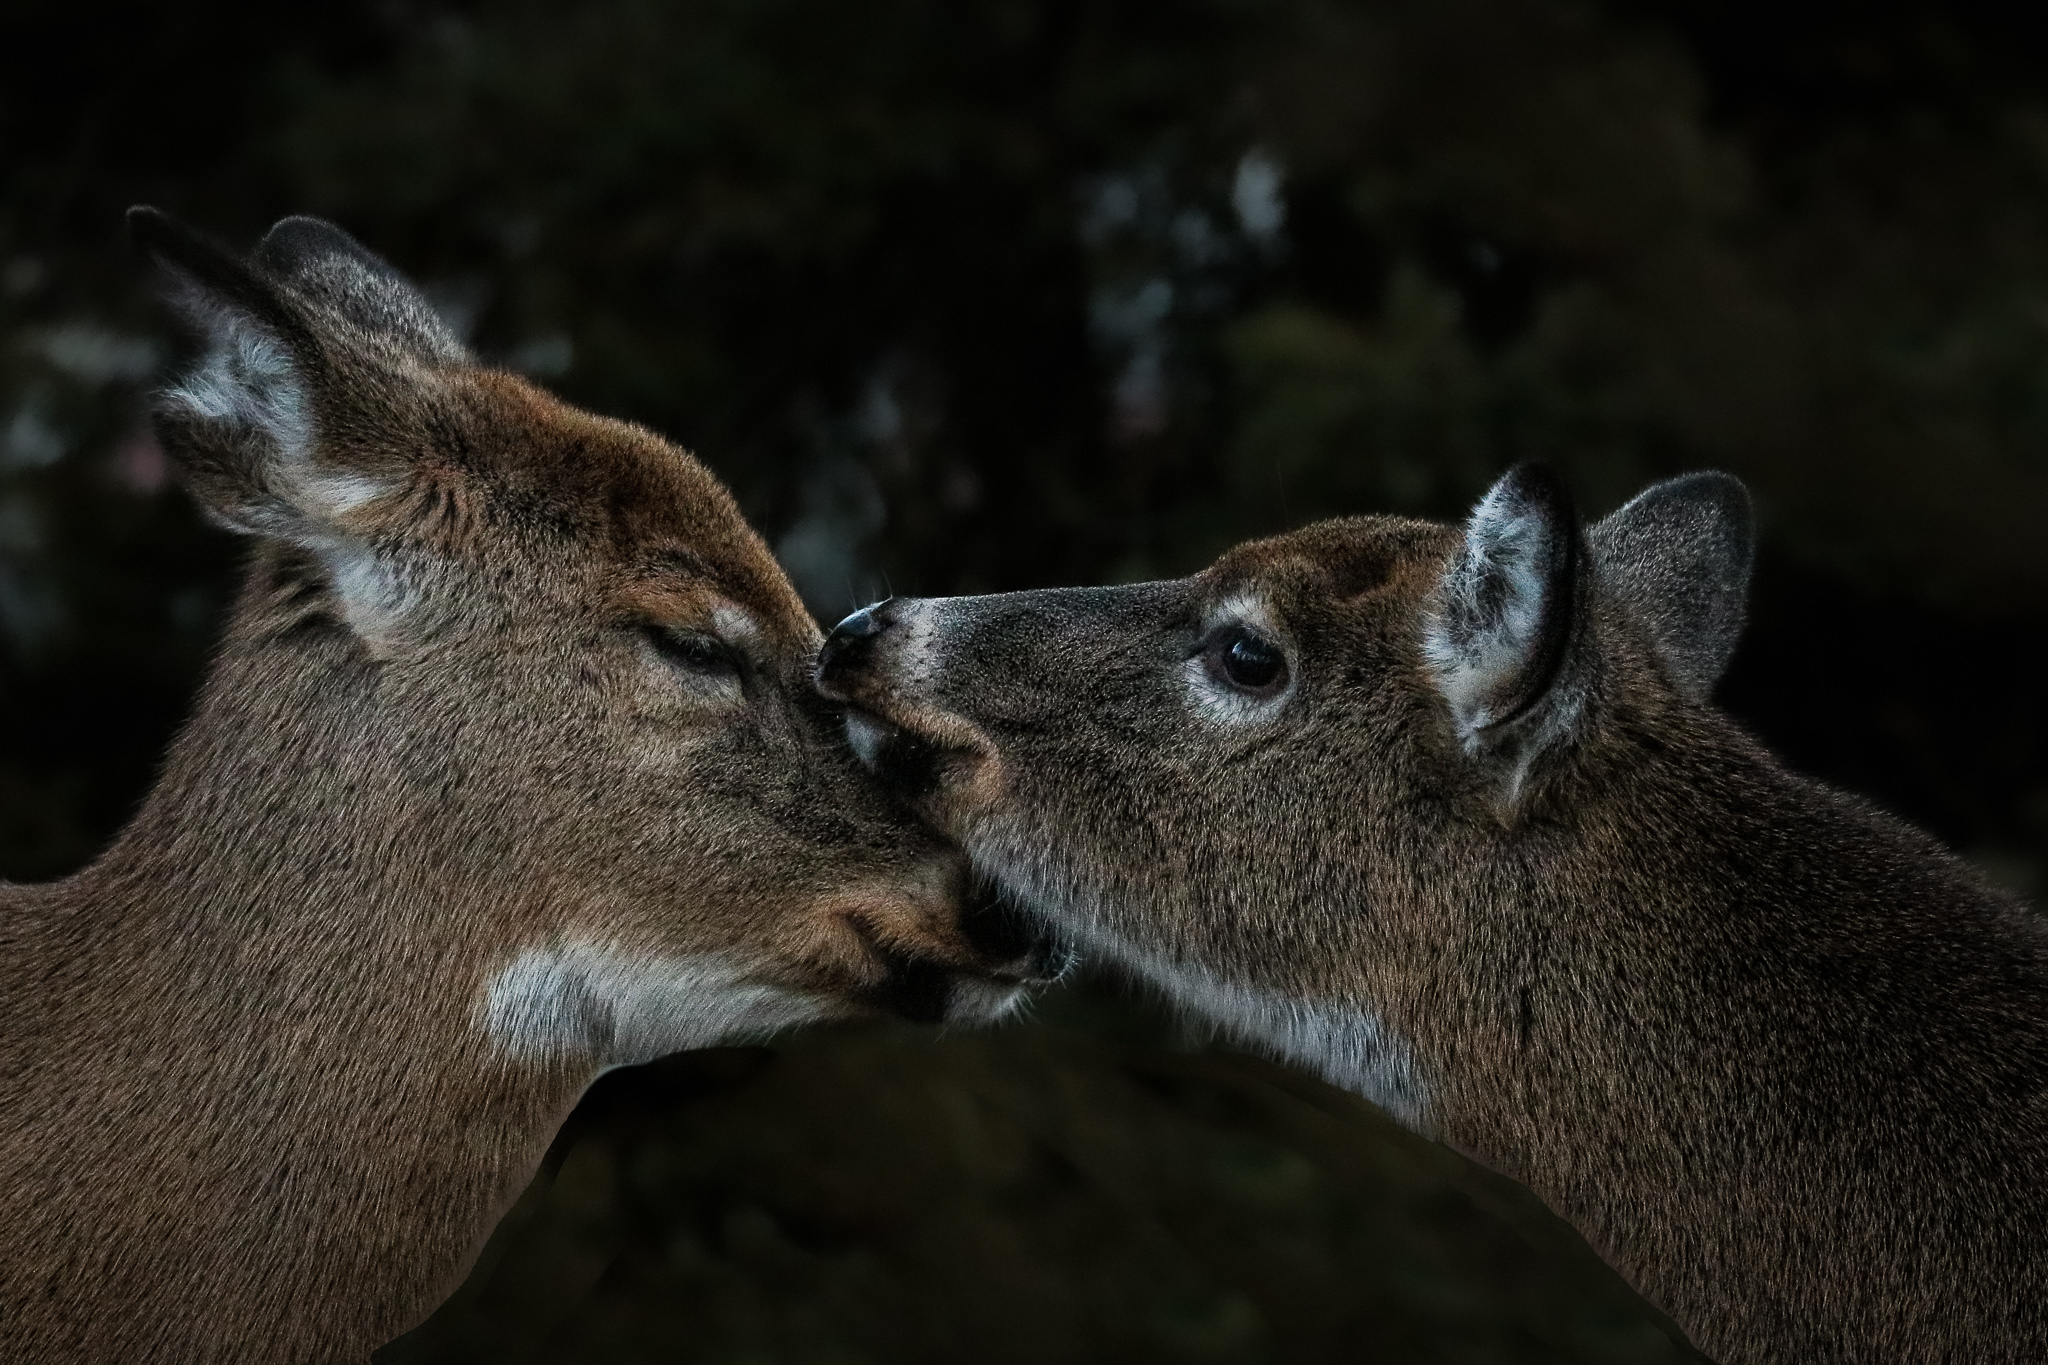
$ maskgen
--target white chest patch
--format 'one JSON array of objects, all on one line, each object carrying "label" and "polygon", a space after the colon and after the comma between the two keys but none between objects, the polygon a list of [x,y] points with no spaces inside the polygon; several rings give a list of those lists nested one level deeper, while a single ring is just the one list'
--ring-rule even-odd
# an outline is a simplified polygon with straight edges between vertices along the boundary
[{"label": "white chest patch", "polygon": [[761,1038],[820,1017],[823,1011],[815,999],[748,981],[740,966],[722,955],[667,957],[632,954],[603,945],[574,943],[526,949],[489,980],[478,1007],[479,1026],[504,1050],[523,1059],[585,1055],[605,1067],[639,1064],[678,1051]]}]

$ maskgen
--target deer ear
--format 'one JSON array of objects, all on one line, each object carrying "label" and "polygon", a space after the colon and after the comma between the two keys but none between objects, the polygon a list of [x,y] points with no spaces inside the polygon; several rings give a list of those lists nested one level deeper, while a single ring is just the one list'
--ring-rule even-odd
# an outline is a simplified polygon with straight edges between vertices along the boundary
[{"label": "deer ear", "polygon": [[440,365],[470,364],[473,358],[424,296],[393,267],[333,224],[312,217],[294,216],[277,221],[252,253],[251,264],[310,306],[330,341]]},{"label": "deer ear", "polygon": [[1543,466],[1522,465],[1509,472],[1487,493],[1466,522],[1463,544],[1446,569],[1427,620],[1424,650],[1467,750],[1514,749],[1526,755],[1576,717],[1579,708],[1571,665],[1581,631],[1583,562],[1582,538],[1567,489]]},{"label": "deer ear", "polygon": [[157,397],[153,415],[159,440],[177,465],[190,492],[209,515],[232,530],[297,539],[301,523],[320,511],[311,462],[317,433],[307,362],[314,347],[310,336],[267,279],[221,247],[155,209],[131,208],[127,221],[136,246],[164,273],[168,299],[198,337],[201,352],[191,370]]},{"label": "deer ear", "polygon": [[153,415],[159,440],[202,509],[231,530],[280,539],[312,552],[323,565],[342,613],[359,633],[372,640],[387,632],[412,603],[402,549],[377,533],[367,506],[409,483],[411,451],[378,436],[394,408],[431,408],[439,384],[434,369],[468,362],[461,344],[409,283],[339,229],[310,218],[285,218],[244,260],[154,209],[136,207],[127,215],[132,237],[169,280],[168,299],[196,332],[200,351],[190,370],[158,396]]},{"label": "deer ear", "polygon": [[1747,591],[1753,559],[1754,521],[1750,497],[1741,482],[1725,473],[1709,472],[1672,479],[1652,486],[1588,531],[1595,576],[1603,590],[1620,600],[1649,634],[1678,689],[1690,699],[1704,701],[1726,668],[1745,624]]},{"label": "deer ear", "polygon": [[399,452],[357,452],[346,464],[321,441],[322,416],[332,417],[339,386],[328,381],[339,361],[353,359],[353,371],[378,370],[401,385],[406,379],[390,372],[467,360],[461,345],[412,286],[342,231],[318,220],[291,217],[275,225],[246,261],[153,208],[137,207],[127,214],[133,240],[167,277],[169,299],[198,336],[201,351],[192,369],[159,396],[153,415],[159,438],[202,507],[228,528],[321,549],[339,535],[349,512],[401,483],[406,473]]}]

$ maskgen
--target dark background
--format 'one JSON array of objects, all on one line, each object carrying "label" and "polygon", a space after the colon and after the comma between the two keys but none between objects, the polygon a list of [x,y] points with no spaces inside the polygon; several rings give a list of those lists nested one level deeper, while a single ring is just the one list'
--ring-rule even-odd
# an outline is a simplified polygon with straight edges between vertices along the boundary
[{"label": "dark background", "polygon": [[[1457,515],[1509,462],[1536,455],[1565,470],[1590,517],[1659,475],[1718,465],[1748,480],[1764,521],[1752,627],[1721,698],[1792,761],[1919,820],[2027,895],[2048,877],[2048,48],[2048,19],[1994,4],[1211,0],[764,0],[130,5],[7,0],[0,33],[0,872],[45,879],[85,863],[131,810],[202,671],[238,554],[177,495],[139,413],[176,346],[119,231],[126,205],[153,201],[239,244],[288,211],[329,215],[419,279],[487,357],[686,442],[731,483],[824,620],[885,591],[964,592],[1183,573],[1233,541],[1339,511]],[[1305,1079],[1219,1051],[1115,982],[1091,977],[1052,995],[1034,1023],[982,1038],[851,1031],[690,1058],[606,1081],[463,1295],[392,1359],[1480,1361],[1673,1359],[1656,1323],[1528,1198]]]}]

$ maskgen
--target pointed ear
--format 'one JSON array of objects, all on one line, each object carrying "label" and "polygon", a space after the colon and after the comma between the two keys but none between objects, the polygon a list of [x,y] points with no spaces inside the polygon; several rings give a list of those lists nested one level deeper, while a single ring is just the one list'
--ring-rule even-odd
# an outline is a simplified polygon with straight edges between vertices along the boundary
[{"label": "pointed ear", "polygon": [[1711,471],[1657,483],[1591,529],[1588,538],[1600,588],[1622,602],[1647,631],[1679,690],[1693,700],[1704,701],[1728,664],[1746,621],[1746,599],[1753,557],[1754,529],[1751,501],[1742,483],[1726,474]]},{"label": "pointed ear", "polygon": [[250,263],[320,315],[324,331],[331,341],[410,356],[427,364],[458,365],[473,363],[471,355],[424,296],[401,274],[338,227],[313,217],[295,216],[277,221],[254,250]]},{"label": "pointed ear", "polygon": [[183,379],[159,395],[153,413],[158,437],[202,509],[231,530],[291,538],[302,519],[317,514],[307,488],[317,428],[306,363],[318,347],[270,282],[226,250],[155,209],[132,208],[126,217],[134,242],[165,276],[169,301],[199,337],[200,357]]},{"label": "pointed ear", "polygon": [[1470,749],[1509,745],[1526,753],[1576,714],[1576,696],[1562,686],[1580,631],[1583,566],[1582,538],[1567,489],[1542,466],[1523,465],[1507,473],[1487,494],[1467,520],[1463,545],[1447,568],[1428,619],[1424,644],[1438,687],[1449,704],[1461,737]]},{"label": "pointed ear", "polygon": [[188,373],[159,396],[154,414],[158,437],[201,506],[228,528],[318,547],[334,537],[341,517],[403,481],[403,466],[344,465],[321,442],[321,429],[346,399],[346,386],[330,382],[337,371],[381,371],[402,386],[397,372],[465,362],[468,355],[422,297],[388,266],[335,227],[309,218],[287,218],[276,225],[245,261],[155,209],[137,207],[127,214],[132,239],[166,276],[169,299],[202,343],[198,360]]},{"label": "pointed ear", "polygon": [[364,508],[409,484],[412,451],[374,433],[429,426],[443,387],[436,371],[469,362],[461,345],[414,287],[339,229],[310,218],[285,218],[245,260],[154,209],[135,208],[127,215],[132,237],[168,279],[168,298],[196,333],[201,348],[192,368],[157,397],[153,415],[158,439],[202,509],[229,529],[285,541],[312,552],[325,567],[338,605],[356,631],[373,641],[390,631],[413,603],[404,586],[414,574],[397,547],[365,522]]}]

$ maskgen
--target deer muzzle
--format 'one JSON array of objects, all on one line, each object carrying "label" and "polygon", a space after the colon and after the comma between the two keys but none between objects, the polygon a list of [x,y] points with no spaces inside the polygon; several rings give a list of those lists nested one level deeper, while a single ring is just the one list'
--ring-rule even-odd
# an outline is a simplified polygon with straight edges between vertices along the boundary
[{"label": "deer muzzle", "polygon": [[831,632],[820,652],[814,680],[821,693],[845,706],[848,741],[861,761],[887,785],[944,828],[961,810],[993,799],[1000,786],[1000,767],[993,743],[976,724],[942,704],[933,694],[941,674],[935,626],[947,599],[891,598],[851,614]]}]

